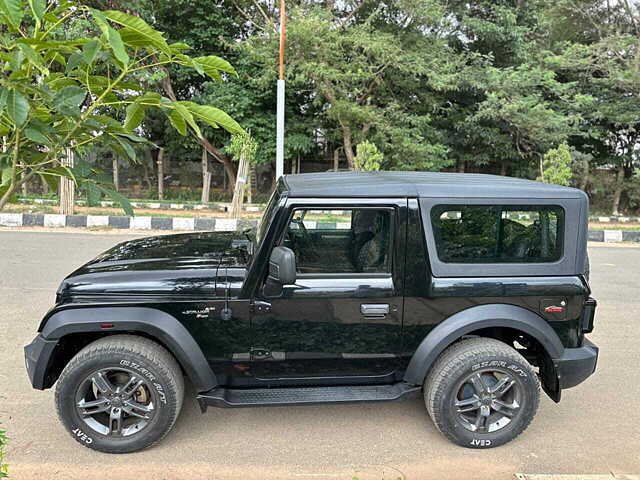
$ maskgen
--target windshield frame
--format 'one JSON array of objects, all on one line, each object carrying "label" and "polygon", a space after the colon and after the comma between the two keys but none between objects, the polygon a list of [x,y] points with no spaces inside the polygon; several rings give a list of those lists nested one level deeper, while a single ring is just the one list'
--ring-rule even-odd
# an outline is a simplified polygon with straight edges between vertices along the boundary
[{"label": "windshield frame", "polygon": [[256,245],[256,251],[260,247],[268,230],[268,229],[277,206],[279,204],[281,196],[277,188],[273,192],[268,202],[261,219],[255,231]]}]

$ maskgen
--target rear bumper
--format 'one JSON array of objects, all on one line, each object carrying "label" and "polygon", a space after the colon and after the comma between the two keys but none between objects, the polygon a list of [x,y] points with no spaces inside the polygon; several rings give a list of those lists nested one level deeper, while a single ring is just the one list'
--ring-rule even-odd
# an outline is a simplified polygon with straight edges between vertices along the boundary
[{"label": "rear bumper", "polygon": [[597,346],[585,338],[583,341],[583,346],[578,348],[566,348],[561,358],[555,361],[560,389],[566,389],[575,386],[587,379],[595,370],[597,362],[599,350]]},{"label": "rear bumper", "polygon": [[53,351],[57,344],[57,340],[47,340],[39,334],[30,344],[24,347],[25,361],[26,370],[33,388],[41,390],[48,388],[46,376],[47,371],[47,367],[52,356]]}]

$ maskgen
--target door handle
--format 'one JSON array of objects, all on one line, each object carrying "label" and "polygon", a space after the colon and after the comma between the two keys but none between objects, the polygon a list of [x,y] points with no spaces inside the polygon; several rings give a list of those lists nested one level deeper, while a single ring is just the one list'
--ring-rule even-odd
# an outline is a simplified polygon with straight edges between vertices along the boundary
[{"label": "door handle", "polygon": [[390,309],[389,304],[361,304],[360,310],[362,315],[366,317],[375,317],[380,318],[384,317],[389,313]]}]

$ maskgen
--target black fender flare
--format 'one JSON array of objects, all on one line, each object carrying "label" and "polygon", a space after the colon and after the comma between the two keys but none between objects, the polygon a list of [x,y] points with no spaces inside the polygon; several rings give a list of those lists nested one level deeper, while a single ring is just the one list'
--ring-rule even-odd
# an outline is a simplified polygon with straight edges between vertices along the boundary
[{"label": "black fender flare", "polygon": [[418,346],[410,361],[404,376],[404,381],[411,384],[422,385],[430,369],[440,354],[450,345],[459,338],[476,330],[491,327],[505,327],[522,331],[540,342],[552,359],[560,358],[565,348],[553,328],[543,318],[529,310],[514,305],[498,304],[489,304],[469,308],[453,315],[433,328]]},{"label": "black fender flare", "polygon": [[[201,349],[187,329],[176,318],[165,312],[153,308],[124,306],[122,307],[95,307],[64,309],[54,313],[48,318],[41,331],[41,336],[47,341],[57,341],[69,334],[90,332],[111,333],[124,332],[129,333],[141,332],[161,342],[174,356],[198,391],[202,392],[210,390],[218,384],[215,376]],[[105,329],[101,325],[107,323],[113,324],[112,328]]]}]

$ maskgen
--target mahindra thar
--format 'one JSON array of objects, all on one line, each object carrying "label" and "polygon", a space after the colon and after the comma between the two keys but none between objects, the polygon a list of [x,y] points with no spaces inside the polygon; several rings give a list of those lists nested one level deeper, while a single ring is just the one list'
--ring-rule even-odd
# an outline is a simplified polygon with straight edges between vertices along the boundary
[{"label": "mahindra thar", "polygon": [[541,389],[557,403],[563,390],[578,385],[594,372],[599,349],[584,336],[593,330],[596,301],[590,297],[587,250],[588,198],[582,191],[528,180],[477,174],[401,172],[347,172],[293,175],[281,177],[257,227],[234,232],[204,232],[148,237],[120,243],[70,274],[58,288],[54,307],[46,314],[32,343],[25,347],[26,367],[34,389],[47,389],[56,384],[55,400],[60,420],[76,441],[90,448],[111,453],[133,452],[159,442],[173,427],[183,404],[185,378],[193,384],[200,407],[239,407],[398,400],[412,394],[423,396],[427,412],[441,433],[456,444],[471,448],[498,447],[525,431],[536,413]]}]

